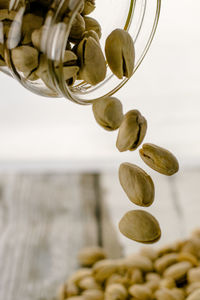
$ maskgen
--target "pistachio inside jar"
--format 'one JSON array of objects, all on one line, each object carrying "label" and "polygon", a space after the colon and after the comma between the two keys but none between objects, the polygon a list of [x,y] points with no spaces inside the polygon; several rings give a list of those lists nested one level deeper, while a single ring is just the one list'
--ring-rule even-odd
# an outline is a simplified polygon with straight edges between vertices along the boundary
[{"label": "pistachio inside jar", "polygon": [[[156,30],[160,12],[161,0],[116,0],[112,1],[100,0],[16,0],[1,0],[0,5],[0,70],[18,80],[24,87],[37,94],[48,97],[64,97],[78,104],[88,104],[96,99],[112,95],[122,87],[133,75],[143,60],[149,48]],[[130,51],[125,57],[121,57],[122,65],[121,76],[116,76],[111,70],[107,61],[105,51],[106,41],[109,35],[118,28],[118,34],[127,31],[132,39],[134,47],[134,67],[130,59]],[[128,41],[125,33],[118,41]],[[108,46],[112,49],[112,38]],[[131,71],[127,63],[133,67]],[[118,53],[117,60],[121,58]]]}]

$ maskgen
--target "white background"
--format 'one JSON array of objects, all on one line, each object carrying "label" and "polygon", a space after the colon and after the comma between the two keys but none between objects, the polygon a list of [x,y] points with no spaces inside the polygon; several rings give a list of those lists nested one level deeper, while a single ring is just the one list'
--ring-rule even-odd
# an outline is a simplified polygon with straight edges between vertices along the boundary
[{"label": "white background", "polygon": [[[132,79],[117,95],[122,101],[124,105],[124,111],[135,108],[139,109],[148,121],[148,133],[145,141],[154,143],[172,150],[180,160],[182,166],[200,164],[200,17],[200,0],[168,0],[163,2],[160,20],[157,32],[152,45],[143,63]],[[9,163],[44,162],[48,164],[59,164],[66,167],[75,163],[79,166],[83,165],[93,168],[98,168],[104,166],[116,167],[119,162],[124,160],[137,161],[139,152],[123,153],[118,153],[115,147],[116,133],[106,132],[95,123],[90,107],[83,107],[62,99],[49,99],[40,97],[27,91],[16,82],[1,73],[0,78],[1,95],[0,102],[0,161],[1,165]]]}]

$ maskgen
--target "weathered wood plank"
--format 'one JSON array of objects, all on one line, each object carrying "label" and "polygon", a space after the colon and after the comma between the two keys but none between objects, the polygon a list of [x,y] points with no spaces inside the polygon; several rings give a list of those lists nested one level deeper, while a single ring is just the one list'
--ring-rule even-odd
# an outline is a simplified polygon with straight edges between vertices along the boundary
[{"label": "weathered wood plank", "polygon": [[32,299],[37,300],[47,297],[53,296],[59,284],[77,267],[76,256],[77,251],[84,246],[93,244],[97,244],[98,239],[97,224],[94,212],[96,210],[94,186],[94,180],[92,175],[53,175],[49,174],[43,175],[18,174],[14,175],[0,175],[0,182],[0,275],[0,299],[9,300],[19,300]]}]

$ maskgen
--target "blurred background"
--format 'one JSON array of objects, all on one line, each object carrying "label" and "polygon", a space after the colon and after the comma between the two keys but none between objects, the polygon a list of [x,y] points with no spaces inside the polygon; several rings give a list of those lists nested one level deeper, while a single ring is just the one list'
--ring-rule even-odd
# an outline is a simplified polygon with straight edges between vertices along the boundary
[{"label": "blurred background", "polygon": [[[156,198],[154,204],[147,210],[153,213],[161,224],[162,236],[156,247],[187,236],[195,228],[199,226],[200,204],[198,189],[200,180],[200,51],[199,0],[163,1],[159,25],[151,47],[144,61],[131,80],[115,96],[122,101],[125,113],[131,109],[139,109],[148,121],[148,131],[144,142],[151,142],[168,149],[176,155],[180,164],[180,172],[171,178],[167,178],[149,169],[139,158],[138,151],[127,153],[119,153],[115,146],[117,132],[107,132],[98,126],[93,117],[91,106],[80,106],[63,99],[51,99],[40,97],[29,92],[4,74],[0,74],[1,86],[0,111],[0,193],[1,197],[0,206],[0,250],[0,273],[7,274],[0,283],[2,299],[10,300],[14,294],[16,299],[30,299],[35,291],[34,299],[39,299],[43,296],[49,295],[70,271],[76,267],[75,253],[83,246],[100,244],[106,247],[109,253],[118,256],[122,253],[130,253],[142,246],[121,236],[117,228],[119,220],[126,211],[134,208],[120,187],[117,176],[117,171],[120,163],[126,161],[138,164],[152,176],[156,187]],[[12,262],[6,264],[3,258],[6,253]],[[22,262],[21,278],[16,277]],[[16,287],[22,286],[26,286],[26,291],[22,288],[16,293]],[[16,257],[12,252],[16,246],[18,250]],[[7,280],[12,272],[12,281]],[[113,249],[117,249],[114,254]],[[15,267],[13,272],[13,262]],[[33,284],[28,284],[32,280]]]}]

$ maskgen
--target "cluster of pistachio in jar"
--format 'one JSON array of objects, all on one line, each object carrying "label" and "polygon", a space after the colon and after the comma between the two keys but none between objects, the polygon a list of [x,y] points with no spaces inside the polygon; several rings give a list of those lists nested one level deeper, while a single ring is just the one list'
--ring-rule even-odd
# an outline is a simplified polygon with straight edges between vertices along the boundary
[{"label": "cluster of pistachio in jar", "polygon": [[74,272],[61,287],[58,294],[58,300],[129,300],[200,300],[200,231],[198,230],[193,233],[189,239],[175,242],[159,249],[155,249],[149,246],[141,248],[139,253],[129,255],[126,257],[115,259],[108,258],[103,248],[95,247],[90,247],[82,249],[78,255],[78,261],[82,268]]},{"label": "cluster of pistachio in jar", "polygon": [[[122,104],[117,98],[111,97],[107,97],[96,100],[93,104],[93,111],[94,117],[98,124],[106,130],[112,131],[118,129],[118,134],[116,144],[117,149],[121,152],[128,151],[134,151],[141,145],[145,137],[147,129],[147,121],[138,110],[130,110],[124,116]],[[148,207],[153,203],[155,195],[155,187],[152,179],[145,171],[135,164],[125,162],[120,165],[119,170],[119,180],[122,187],[131,202],[141,207]],[[138,242],[145,243],[153,243],[159,240],[161,233],[159,224],[155,217],[143,210],[132,210],[125,214],[119,223],[119,229],[123,235]],[[170,176],[176,173],[180,167],[175,156],[169,151],[156,145],[149,143],[145,143],[139,151],[140,156],[145,163],[154,170],[162,174]]]},{"label": "cluster of pistachio in jar", "polygon": [[[130,78],[133,73],[135,57],[134,44],[132,38],[125,30],[119,29],[114,30],[107,38],[105,48],[105,57],[100,44],[101,32],[101,26],[97,20],[89,16],[95,8],[95,0],[85,0],[79,11],[74,18],[69,35],[67,45],[62,60],[63,76],[66,83],[71,87],[77,80],[81,80],[91,85],[96,85],[105,79],[107,70],[106,61],[112,72],[119,78],[127,77]],[[0,4],[0,20],[3,25],[4,35],[4,43],[0,44],[0,65],[9,65],[8,55],[4,54],[5,43],[16,46],[8,47],[11,49],[11,59],[12,63],[18,72],[22,73],[24,77],[31,81],[42,79],[46,86],[53,89],[53,87],[48,70],[48,63],[46,57],[44,42],[49,38],[50,31],[56,30],[61,40],[54,47],[63,47],[62,43],[66,29],[70,21],[71,14],[66,7],[66,12],[64,12],[62,20],[51,28],[47,27],[46,19],[51,8],[51,1],[47,0],[32,0],[27,4],[26,9],[19,23],[16,17],[17,11],[7,9],[10,2],[5,0],[5,3]],[[60,57],[53,60],[54,68],[57,74],[59,72]]]}]

